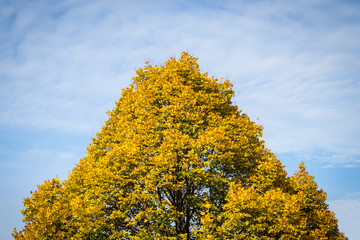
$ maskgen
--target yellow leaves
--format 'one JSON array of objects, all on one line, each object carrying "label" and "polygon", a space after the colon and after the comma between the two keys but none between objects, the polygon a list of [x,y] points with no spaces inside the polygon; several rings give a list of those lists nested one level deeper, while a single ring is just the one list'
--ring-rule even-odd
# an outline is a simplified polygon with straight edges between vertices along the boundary
[{"label": "yellow leaves", "polygon": [[[13,232],[17,239],[211,239],[303,239],[317,239],[338,234],[336,221],[324,202],[326,197],[303,167],[289,180],[280,161],[264,146],[264,142],[259,139],[262,135],[262,126],[254,123],[230,102],[234,94],[230,81],[208,77],[208,73],[201,73],[197,59],[184,52],[179,59],[171,58],[161,66],[154,66],[147,62],[143,68],[138,69],[131,85],[122,91],[122,96],[116,103],[114,110],[108,113],[109,117],[88,148],[86,157],[82,158],[69,175],[68,180],[62,182],[57,179],[45,182],[31,197],[24,200],[26,209],[22,212],[27,222],[23,232]],[[307,226],[315,226],[312,230]],[[306,215],[311,211],[311,217]]]},{"label": "yellow leaves", "polygon": [[[66,219],[69,215],[69,210],[68,205],[63,194],[63,183],[57,178],[47,181],[43,184],[38,186],[38,188],[30,198],[23,199],[26,209],[21,211],[24,216],[25,227],[22,232],[15,231],[13,236],[17,239],[44,239],[48,238],[57,239],[62,239],[67,237],[66,233],[60,231],[65,228]],[[67,232],[71,235],[72,229],[69,223]]]},{"label": "yellow leaves", "polygon": [[302,195],[292,195],[285,193],[280,189],[272,189],[263,194],[257,192],[252,188],[247,188],[231,183],[227,198],[228,202],[224,207],[225,211],[221,217],[224,222],[221,229],[228,234],[233,234],[233,236],[242,233],[243,237],[248,236],[248,237],[253,236],[261,237],[266,236],[271,237],[268,239],[276,239],[276,236],[282,236],[282,239],[300,239],[301,235],[301,231],[304,222],[301,217],[301,209]]}]

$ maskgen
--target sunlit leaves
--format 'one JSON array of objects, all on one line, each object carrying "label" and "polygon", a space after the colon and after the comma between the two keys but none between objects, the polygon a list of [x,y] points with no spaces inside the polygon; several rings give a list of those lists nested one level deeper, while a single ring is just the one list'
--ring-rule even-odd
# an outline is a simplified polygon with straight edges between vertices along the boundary
[{"label": "sunlit leaves", "polygon": [[138,69],[131,85],[124,90],[113,111],[108,112],[109,118],[87,149],[88,155],[81,159],[65,181],[55,179],[40,185],[30,198],[25,199],[24,221],[26,225],[23,231],[14,233],[15,239],[341,239],[333,213],[329,211],[325,202],[327,196],[321,191],[302,165],[293,177],[288,178],[283,166],[273,153],[266,149],[262,140],[262,126],[257,125],[230,102],[234,94],[230,81],[209,77],[207,73],[201,73],[196,59],[184,52],[179,59],[171,58],[161,66],[147,64],[142,68]]}]

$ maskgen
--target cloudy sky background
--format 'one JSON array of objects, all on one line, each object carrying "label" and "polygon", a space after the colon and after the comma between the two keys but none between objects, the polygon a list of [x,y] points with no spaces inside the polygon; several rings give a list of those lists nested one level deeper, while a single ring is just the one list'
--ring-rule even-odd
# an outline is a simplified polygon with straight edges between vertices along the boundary
[{"label": "cloudy sky background", "polygon": [[328,203],[338,218],[340,229],[351,239],[360,239],[360,119],[360,3],[356,1],[326,0],[304,1],[148,1],[40,1],[2,0],[0,4],[0,189],[0,239],[10,239],[13,227],[22,228],[22,216],[18,211],[23,208],[22,199],[44,181],[58,176],[63,180],[81,157],[85,155],[86,148],[107,117],[106,112],[114,107],[114,103],[121,95],[121,89],[129,85],[136,68],[142,67],[147,59],[156,64],[161,64],[171,56],[178,56],[183,50],[199,58],[200,68],[217,77],[225,77],[233,83],[236,94],[233,102],[259,124],[264,125],[264,141],[286,166],[288,173],[292,174],[300,162],[304,161],[309,171],[318,183],[328,194]]}]

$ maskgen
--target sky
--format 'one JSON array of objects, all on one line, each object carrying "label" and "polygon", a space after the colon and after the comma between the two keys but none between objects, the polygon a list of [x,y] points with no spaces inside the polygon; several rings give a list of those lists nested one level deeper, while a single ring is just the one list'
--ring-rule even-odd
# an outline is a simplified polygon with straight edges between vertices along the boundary
[{"label": "sky", "polygon": [[46,180],[57,177],[64,179],[86,151],[87,146],[107,119],[106,111],[114,109],[116,99],[121,98],[121,89],[128,87],[137,68],[143,67],[146,60],[154,64],[161,64],[172,56],[179,56],[184,50],[199,58],[200,70],[218,78],[223,77],[234,83],[235,96],[233,102],[254,121],[264,127],[264,140],[267,147],[283,162],[289,175],[293,174],[299,164],[303,161],[319,186],[328,194],[327,202],[339,221],[339,229],[352,240],[360,239],[360,91],[360,2],[343,0],[283,1],[260,1],[190,0],[158,1],[32,0],[1,0],[0,5],[0,192],[0,239],[10,239],[13,228],[21,229],[23,225],[19,210],[23,208],[22,200]]}]

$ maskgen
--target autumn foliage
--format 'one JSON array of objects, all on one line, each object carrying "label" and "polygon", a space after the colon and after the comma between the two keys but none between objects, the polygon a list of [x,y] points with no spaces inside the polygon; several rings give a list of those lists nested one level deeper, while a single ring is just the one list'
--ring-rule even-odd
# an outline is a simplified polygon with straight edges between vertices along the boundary
[{"label": "autumn foliage", "polygon": [[108,113],[109,118],[87,149],[87,154],[70,173],[67,180],[61,181],[57,178],[40,185],[31,197],[24,199],[25,210],[20,210],[24,216],[25,227],[20,231],[14,230],[14,239],[265,239],[347,239],[338,229],[337,221],[325,202],[326,196],[302,164],[292,177],[288,177],[280,160],[266,148],[262,139],[262,126],[255,124],[230,101],[235,94],[229,81],[212,77],[200,72],[197,59],[183,52],[179,59],[171,58],[161,66],[153,66],[147,62],[143,68],[138,69],[129,88],[123,89],[122,96],[117,102],[114,110]]}]

